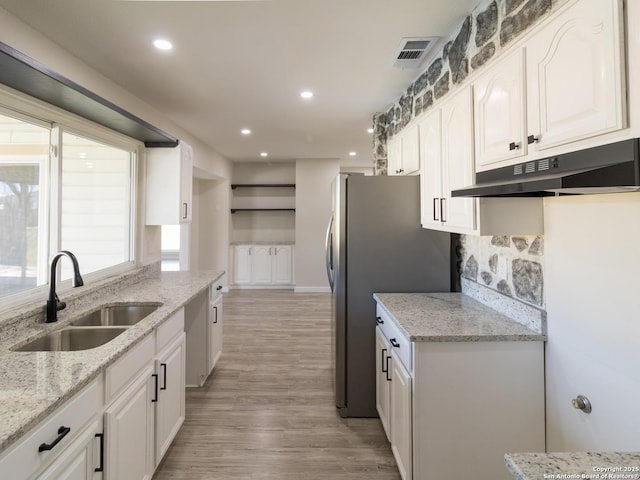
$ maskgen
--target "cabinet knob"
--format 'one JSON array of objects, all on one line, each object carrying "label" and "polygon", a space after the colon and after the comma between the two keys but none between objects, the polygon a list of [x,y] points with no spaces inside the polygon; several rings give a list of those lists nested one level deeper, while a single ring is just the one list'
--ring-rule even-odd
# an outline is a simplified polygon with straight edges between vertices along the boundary
[{"label": "cabinet knob", "polygon": [[591,413],[592,409],[591,403],[590,402],[586,397],[582,395],[578,395],[576,398],[572,399],[572,403],[575,409],[581,410],[582,411],[587,414]]},{"label": "cabinet knob", "polygon": [[376,322],[379,326],[379,324],[384,324],[384,321],[380,318],[382,317],[377,316],[379,317],[376,317]]},{"label": "cabinet knob", "polygon": [[511,151],[516,150],[520,148],[520,143],[512,142],[509,145],[509,150]]},{"label": "cabinet knob", "polygon": [[527,138],[527,143],[530,144],[536,143],[539,142],[540,138],[539,136],[529,135]]},{"label": "cabinet knob", "polygon": [[390,341],[391,345],[396,348],[400,348],[400,345],[395,338],[391,338]]}]

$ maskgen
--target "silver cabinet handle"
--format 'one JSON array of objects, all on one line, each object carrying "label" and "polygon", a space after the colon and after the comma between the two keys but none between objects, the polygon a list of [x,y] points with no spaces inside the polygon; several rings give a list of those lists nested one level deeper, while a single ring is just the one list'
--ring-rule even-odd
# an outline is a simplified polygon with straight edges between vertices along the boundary
[{"label": "silver cabinet handle", "polygon": [[446,211],[446,198],[441,198],[440,201],[440,214],[441,220],[442,222],[446,222],[445,209]]},{"label": "silver cabinet handle", "polygon": [[578,395],[576,398],[572,399],[572,403],[574,407],[575,408],[584,412],[588,414],[592,412],[592,406],[590,402],[586,397],[582,395]]}]

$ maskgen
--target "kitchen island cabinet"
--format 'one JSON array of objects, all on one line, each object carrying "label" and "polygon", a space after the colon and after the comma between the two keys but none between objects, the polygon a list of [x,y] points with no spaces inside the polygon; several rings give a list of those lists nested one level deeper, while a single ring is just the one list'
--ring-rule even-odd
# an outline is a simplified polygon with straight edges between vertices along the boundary
[{"label": "kitchen island cabinet", "polygon": [[469,298],[457,293],[423,294],[379,294],[373,295],[377,302],[377,334],[388,342],[379,341],[378,346],[389,345],[390,352],[384,366],[391,372],[387,378],[378,373],[378,382],[389,381],[388,405],[389,411],[387,431],[402,480],[478,478],[510,479],[503,462],[503,455],[508,452],[545,450],[544,413],[544,335],[521,325]]}]

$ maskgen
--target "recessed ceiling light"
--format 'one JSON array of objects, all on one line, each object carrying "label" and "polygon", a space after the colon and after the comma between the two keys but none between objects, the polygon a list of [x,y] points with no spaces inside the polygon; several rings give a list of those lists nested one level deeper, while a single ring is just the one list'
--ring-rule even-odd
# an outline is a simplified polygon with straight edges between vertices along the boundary
[{"label": "recessed ceiling light", "polygon": [[356,152],[355,151],[351,151],[350,153],[349,151],[349,156],[356,156]]},{"label": "recessed ceiling light", "polygon": [[309,91],[304,91],[300,93],[300,96],[305,99],[309,99],[313,97],[314,96],[313,92]]},{"label": "recessed ceiling light", "polygon": [[372,134],[374,131],[374,129],[372,128],[368,128],[367,131],[368,133]]},{"label": "recessed ceiling light", "polygon": [[245,128],[241,130],[241,132],[243,135],[247,135],[251,134],[251,130],[247,128]]},{"label": "recessed ceiling light", "polygon": [[261,152],[260,155],[262,157],[267,157],[268,155],[268,153],[266,152]]},{"label": "recessed ceiling light", "polygon": [[158,39],[154,40],[153,44],[157,49],[166,51],[170,50],[174,47],[173,46],[171,42],[165,39]]}]

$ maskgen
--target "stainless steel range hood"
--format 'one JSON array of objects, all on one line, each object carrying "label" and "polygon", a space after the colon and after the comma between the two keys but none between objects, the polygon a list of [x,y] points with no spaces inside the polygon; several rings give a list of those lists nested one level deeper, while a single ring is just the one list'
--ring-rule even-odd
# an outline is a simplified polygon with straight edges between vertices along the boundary
[{"label": "stainless steel range hood", "polygon": [[522,197],[608,193],[640,191],[640,179],[639,138],[614,143],[496,169],[476,174],[476,184],[468,187],[452,191],[452,197],[498,197],[509,196]]}]

